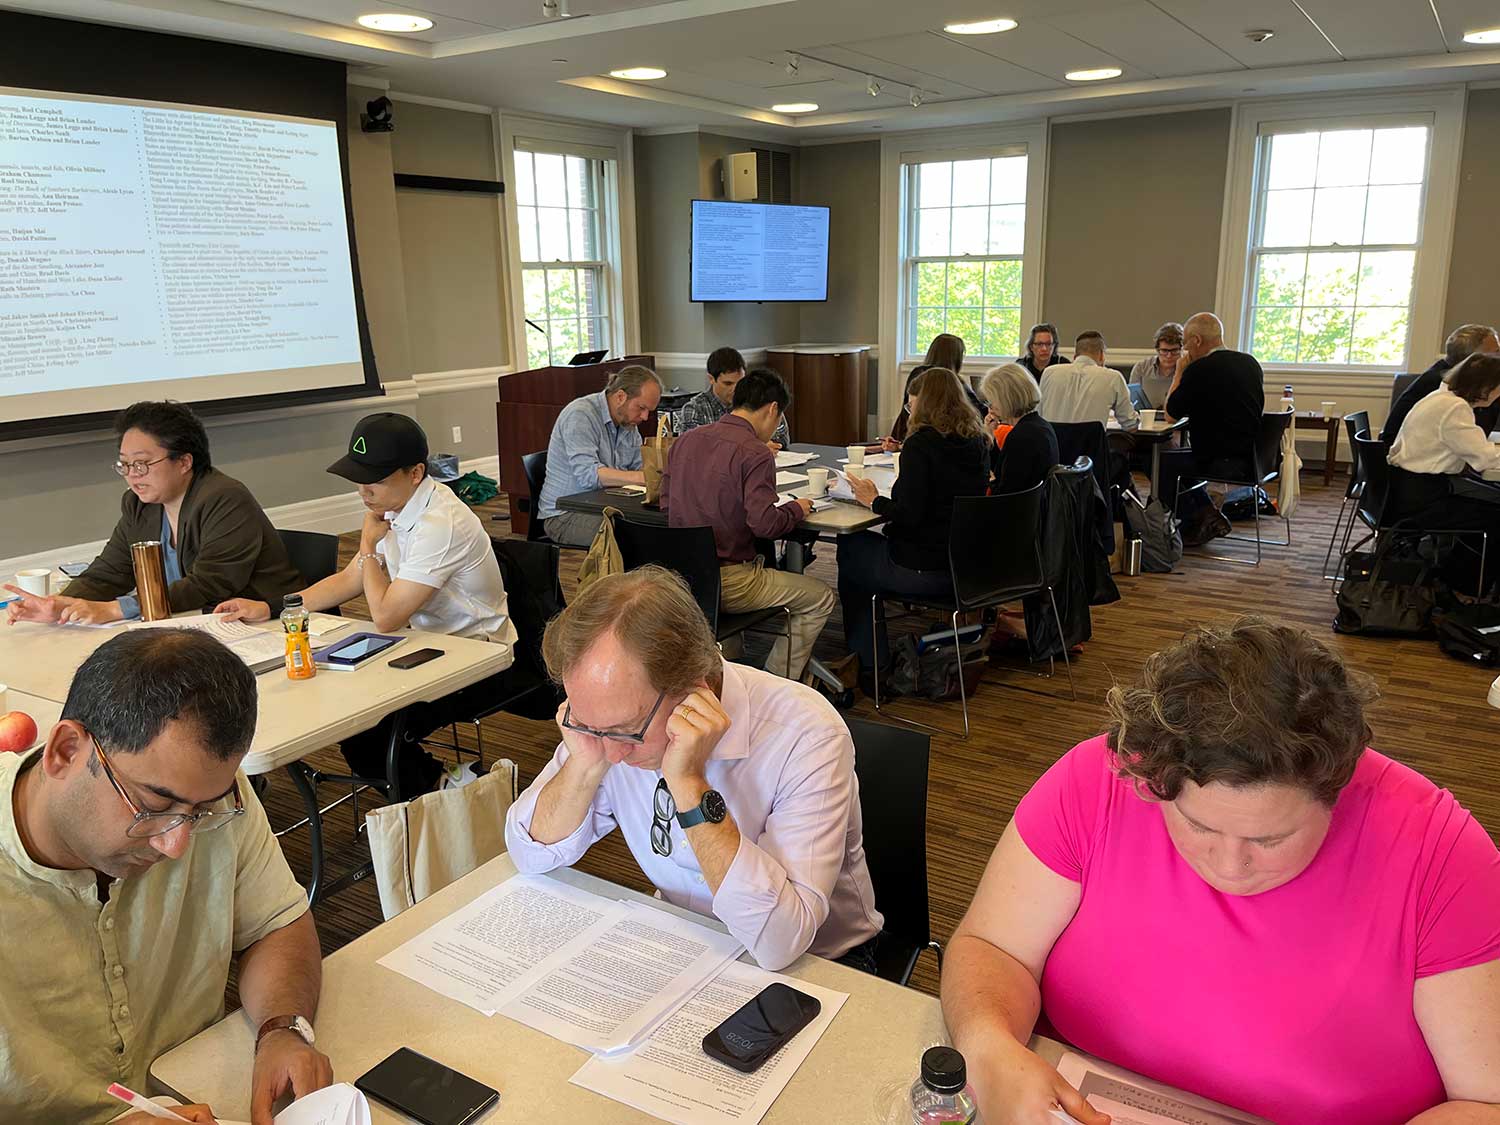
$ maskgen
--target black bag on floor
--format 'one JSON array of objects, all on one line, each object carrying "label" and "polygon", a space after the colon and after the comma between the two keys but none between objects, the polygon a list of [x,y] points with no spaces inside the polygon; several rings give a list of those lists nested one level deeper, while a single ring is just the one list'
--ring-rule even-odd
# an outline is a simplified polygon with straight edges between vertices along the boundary
[{"label": "black bag on floor", "polygon": [[1345,561],[1343,581],[1337,596],[1338,609],[1333,628],[1338,633],[1395,636],[1426,636],[1432,632],[1432,619],[1439,582],[1433,562],[1422,553],[1420,541],[1411,537],[1390,536],[1375,552],[1352,552]]},{"label": "black bag on floor", "polygon": [[[955,700],[959,698],[959,663],[955,646],[951,644],[931,644],[919,652],[915,636],[907,633],[891,642],[892,671],[887,687],[895,695],[919,695],[933,701]],[[987,654],[982,642],[963,647],[963,692],[972,698],[988,665]]]},{"label": "black bag on floor", "polygon": [[1432,622],[1441,650],[1448,655],[1467,663],[1483,667],[1500,667],[1500,606],[1485,603],[1463,604],[1451,599],[1448,604],[1433,614]]},{"label": "black bag on floor", "polygon": [[1128,538],[1142,540],[1141,570],[1150,573],[1170,573],[1183,556],[1183,541],[1178,522],[1165,508],[1159,500],[1154,498],[1143,506],[1133,492],[1125,492],[1122,497]]},{"label": "black bag on floor", "polygon": [[1251,521],[1256,514],[1252,503],[1258,503],[1260,515],[1273,517],[1279,514],[1275,504],[1262,488],[1239,487],[1231,490],[1225,495],[1220,510],[1225,517],[1233,521]]}]

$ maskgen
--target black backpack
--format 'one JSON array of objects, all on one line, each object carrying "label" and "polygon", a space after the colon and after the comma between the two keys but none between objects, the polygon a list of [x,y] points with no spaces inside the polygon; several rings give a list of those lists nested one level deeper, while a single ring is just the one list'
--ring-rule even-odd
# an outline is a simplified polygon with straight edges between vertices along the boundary
[{"label": "black backpack", "polygon": [[1484,603],[1464,604],[1451,599],[1449,603],[1433,614],[1432,621],[1441,651],[1466,663],[1482,667],[1500,667],[1500,606]]}]

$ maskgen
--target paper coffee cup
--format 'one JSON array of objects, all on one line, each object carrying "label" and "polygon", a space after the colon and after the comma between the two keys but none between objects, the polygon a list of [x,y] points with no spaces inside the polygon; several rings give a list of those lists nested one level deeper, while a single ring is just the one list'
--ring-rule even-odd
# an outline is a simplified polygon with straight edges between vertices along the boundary
[{"label": "paper coffee cup", "polygon": [[809,484],[809,493],[811,497],[821,497],[827,495],[829,479],[829,470],[825,468],[808,468],[807,473]]},{"label": "paper coffee cup", "polygon": [[899,475],[900,452],[893,452],[891,455],[891,462],[892,470],[894,475]]},{"label": "paper coffee cup", "polygon": [[1336,405],[1336,401],[1323,401],[1321,404],[1322,415],[1324,419],[1329,419],[1333,416]]},{"label": "paper coffee cup", "polygon": [[846,476],[852,479],[865,479],[865,471],[863,467],[850,464],[846,469]]},{"label": "paper coffee cup", "polygon": [[43,597],[47,596],[50,591],[49,587],[51,570],[47,568],[33,568],[18,571],[16,575],[16,584],[23,590],[30,594]]},{"label": "paper coffee cup", "polygon": [[1156,425],[1158,420],[1159,412],[1153,408],[1140,411],[1142,425],[1148,427],[1152,427]]},{"label": "paper coffee cup", "polygon": [[846,452],[849,465],[854,466],[863,465],[866,450],[865,445],[850,445],[846,447]]}]

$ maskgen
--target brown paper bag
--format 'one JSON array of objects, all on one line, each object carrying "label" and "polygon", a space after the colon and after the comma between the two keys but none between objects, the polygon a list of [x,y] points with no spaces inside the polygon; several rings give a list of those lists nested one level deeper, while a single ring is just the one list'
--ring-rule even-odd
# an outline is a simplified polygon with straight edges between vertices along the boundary
[{"label": "brown paper bag", "polygon": [[660,500],[662,474],[665,470],[670,449],[675,440],[672,430],[670,415],[661,412],[657,436],[644,440],[642,454],[645,491],[644,504],[657,505]]}]

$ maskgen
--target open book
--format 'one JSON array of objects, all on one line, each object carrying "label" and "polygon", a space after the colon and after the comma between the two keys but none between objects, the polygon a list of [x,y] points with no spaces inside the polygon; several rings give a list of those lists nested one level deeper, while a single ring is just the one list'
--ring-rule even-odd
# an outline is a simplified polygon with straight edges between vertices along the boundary
[{"label": "open book", "polygon": [[[185,615],[152,622],[132,622],[126,627],[135,629],[154,628],[184,628],[203,632],[229,647],[257,674],[283,665],[285,657],[285,638],[281,631],[261,628],[238,621],[228,621],[221,615]],[[309,634],[315,640],[347,627],[351,621],[328,614],[314,613],[309,616]]]}]

